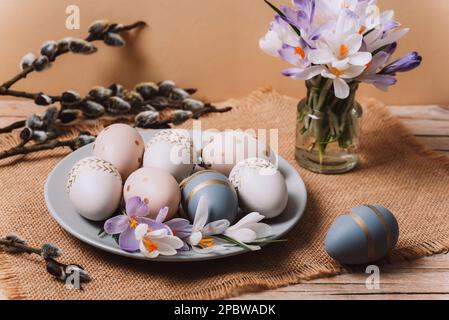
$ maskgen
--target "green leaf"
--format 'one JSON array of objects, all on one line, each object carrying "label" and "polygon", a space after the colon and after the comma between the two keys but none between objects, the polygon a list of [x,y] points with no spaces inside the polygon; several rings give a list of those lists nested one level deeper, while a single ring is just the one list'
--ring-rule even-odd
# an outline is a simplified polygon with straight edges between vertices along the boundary
[{"label": "green leaf", "polygon": [[286,239],[282,240],[270,240],[256,241],[248,244],[250,245],[254,245],[269,244],[283,243],[287,243],[289,241]]},{"label": "green leaf", "polygon": [[104,228],[105,227],[101,227],[97,235],[98,236],[101,238],[105,237],[106,235]]},{"label": "green leaf", "polygon": [[224,235],[217,235],[215,237],[220,239],[238,246],[243,248],[244,249],[249,251],[253,251],[252,249],[243,243],[232,238],[228,237]]},{"label": "green leaf", "polygon": [[372,56],[374,56],[378,53],[382,51],[388,47],[390,46],[388,45],[386,45],[372,52]]},{"label": "green leaf", "polygon": [[272,8],[275,12],[281,16],[283,20],[289,24],[297,34],[300,38],[301,37],[301,33],[299,29],[288,21],[288,20],[284,13],[269,1],[268,0],[264,0],[265,3]]}]

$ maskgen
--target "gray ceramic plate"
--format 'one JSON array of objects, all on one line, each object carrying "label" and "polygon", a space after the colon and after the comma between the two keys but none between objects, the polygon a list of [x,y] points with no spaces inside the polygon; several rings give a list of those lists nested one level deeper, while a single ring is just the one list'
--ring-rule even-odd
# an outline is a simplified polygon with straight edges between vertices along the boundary
[{"label": "gray ceramic plate", "polygon": [[[98,235],[101,225],[87,220],[82,217],[76,212],[71,203],[66,192],[66,182],[69,172],[75,163],[86,157],[91,156],[92,146],[88,145],[74,152],[62,160],[53,170],[48,177],[45,187],[45,198],[47,206],[50,212],[59,225],[72,235],[80,240],[100,249],[119,255],[137,259],[147,259],[139,253],[132,254],[122,251],[111,237],[106,237],[100,238]],[[296,170],[284,159],[280,157],[279,162],[279,169],[284,175],[286,179],[289,195],[289,200],[288,205],[285,211],[279,218],[264,221],[272,226],[275,240],[286,237],[287,233],[297,224],[305,211],[307,200],[307,193],[305,185],[302,179]],[[204,255],[198,254],[194,252],[184,252],[172,257],[160,257],[151,261],[179,262],[202,261],[223,258],[248,252],[242,248],[236,247],[223,252]],[[155,131],[142,131],[141,134],[146,142],[155,134]]]}]

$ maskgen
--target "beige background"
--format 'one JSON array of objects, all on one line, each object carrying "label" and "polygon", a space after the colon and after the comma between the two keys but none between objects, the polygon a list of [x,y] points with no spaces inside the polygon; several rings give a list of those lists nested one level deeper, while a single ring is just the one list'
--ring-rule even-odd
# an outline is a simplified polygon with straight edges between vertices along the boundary
[{"label": "beige background", "polygon": [[[233,96],[241,96],[256,88],[270,84],[283,93],[299,97],[304,94],[303,83],[284,78],[279,72],[285,64],[262,53],[258,47],[258,39],[266,32],[272,13],[261,0],[58,0],[0,0],[0,37],[2,41],[0,53],[0,80],[7,80],[16,73],[21,57],[32,49],[36,52],[44,41],[69,36],[84,36],[91,21],[102,18],[128,23],[140,19],[147,21],[150,25],[133,45],[122,49],[106,48],[100,44],[100,52],[91,57],[64,56],[53,69],[41,74],[35,74],[17,87],[35,91],[44,90],[55,94],[65,89],[77,89],[83,93],[96,84],[107,85],[115,81],[130,86],[142,80],[158,80],[170,78],[185,86],[195,86],[201,89],[199,96],[212,100],[220,100]],[[386,94],[365,85],[361,96],[375,96],[390,104],[412,104],[449,103],[449,92],[446,81],[449,70],[449,43],[448,39],[449,21],[449,0],[380,0],[382,9],[394,8],[402,24],[412,27],[412,31],[400,45],[399,54],[414,50],[420,51],[425,59],[421,69],[400,77],[400,83]],[[77,4],[81,9],[81,30],[65,30],[65,7],[70,4]],[[273,0],[277,4],[289,2],[287,0]]]}]

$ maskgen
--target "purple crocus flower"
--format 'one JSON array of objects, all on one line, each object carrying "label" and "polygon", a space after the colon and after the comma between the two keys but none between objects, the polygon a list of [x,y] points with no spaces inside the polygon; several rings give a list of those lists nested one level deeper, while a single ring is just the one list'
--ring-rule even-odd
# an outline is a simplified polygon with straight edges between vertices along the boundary
[{"label": "purple crocus flower", "polygon": [[139,243],[135,236],[135,230],[139,224],[147,224],[151,230],[167,229],[171,235],[173,233],[169,227],[162,223],[165,219],[168,212],[168,208],[162,208],[156,220],[145,217],[149,215],[149,207],[142,201],[140,197],[133,197],[128,200],[125,207],[126,211],[126,214],[117,216],[110,219],[105,222],[104,227],[105,232],[110,235],[115,235],[120,234],[119,239],[119,245],[122,250],[129,252],[135,252],[139,251]]},{"label": "purple crocus flower", "polygon": [[389,75],[396,75],[396,73],[401,72],[405,72],[410,71],[416,68],[420,65],[422,61],[422,57],[416,52],[411,52],[406,55],[400,58],[392,63],[388,65],[380,71],[380,74]]},{"label": "purple crocus flower", "polygon": [[189,247],[187,243],[187,239],[189,238],[192,233],[192,227],[193,227],[188,220],[180,218],[176,218],[174,219],[169,221],[165,223],[172,231],[174,236],[176,236],[181,239],[184,243],[184,245],[180,250],[184,251],[188,251]]}]

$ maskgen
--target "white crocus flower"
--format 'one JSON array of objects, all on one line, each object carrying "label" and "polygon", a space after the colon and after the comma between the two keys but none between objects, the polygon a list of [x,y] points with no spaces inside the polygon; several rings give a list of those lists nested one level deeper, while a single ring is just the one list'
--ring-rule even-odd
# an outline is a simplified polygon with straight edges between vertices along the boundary
[{"label": "white crocus flower", "polygon": [[271,25],[269,32],[259,41],[259,45],[262,50],[269,55],[276,57],[280,57],[279,52],[285,44],[294,47],[298,47],[300,44],[300,39],[299,37],[290,25],[281,18],[277,17],[275,21]]},{"label": "white crocus flower", "polygon": [[207,224],[209,217],[208,201],[206,197],[201,197],[198,204],[192,229],[192,233],[187,242],[192,246],[192,248],[195,252],[207,254],[212,252],[226,250],[225,246],[217,245],[216,239],[211,236],[223,234],[222,233],[229,227],[230,223],[228,220],[221,220],[217,221]]},{"label": "white crocus flower", "polygon": [[350,66],[364,66],[370,62],[372,58],[371,52],[359,52],[362,46],[363,36],[359,34],[358,27],[356,23],[356,19],[345,11],[340,14],[334,30],[329,30],[323,33],[323,39],[318,49],[310,51],[308,59],[315,65],[331,64],[333,68],[341,69],[346,69]]},{"label": "white crocus flower", "polygon": [[139,247],[141,252],[145,257],[150,258],[156,258],[160,255],[167,256],[172,256],[177,254],[177,249],[183,248],[184,244],[183,241],[177,237],[168,234],[168,231],[165,229],[156,230],[154,231],[150,230],[148,225],[144,224],[141,224],[136,227],[135,234],[136,238],[139,242],[140,246]]},{"label": "white crocus flower", "polygon": [[350,88],[346,80],[352,79],[357,77],[365,70],[365,66],[352,66],[342,70],[341,69],[333,68],[332,67],[328,68],[322,72],[322,76],[326,78],[332,79],[334,88],[335,96],[340,99],[347,99],[350,93]]},{"label": "white crocus flower", "polygon": [[[245,244],[249,244],[261,239],[263,239],[272,236],[272,229],[269,225],[259,222],[266,218],[259,213],[255,212],[247,215],[234,225],[228,228],[224,233],[224,235]],[[248,246],[253,250],[258,250],[261,248],[258,246]]]},{"label": "white crocus flower", "polygon": [[365,36],[364,40],[368,51],[373,52],[381,48],[396,42],[406,35],[410,30],[409,28],[395,28],[386,32],[381,29],[374,30]]}]

